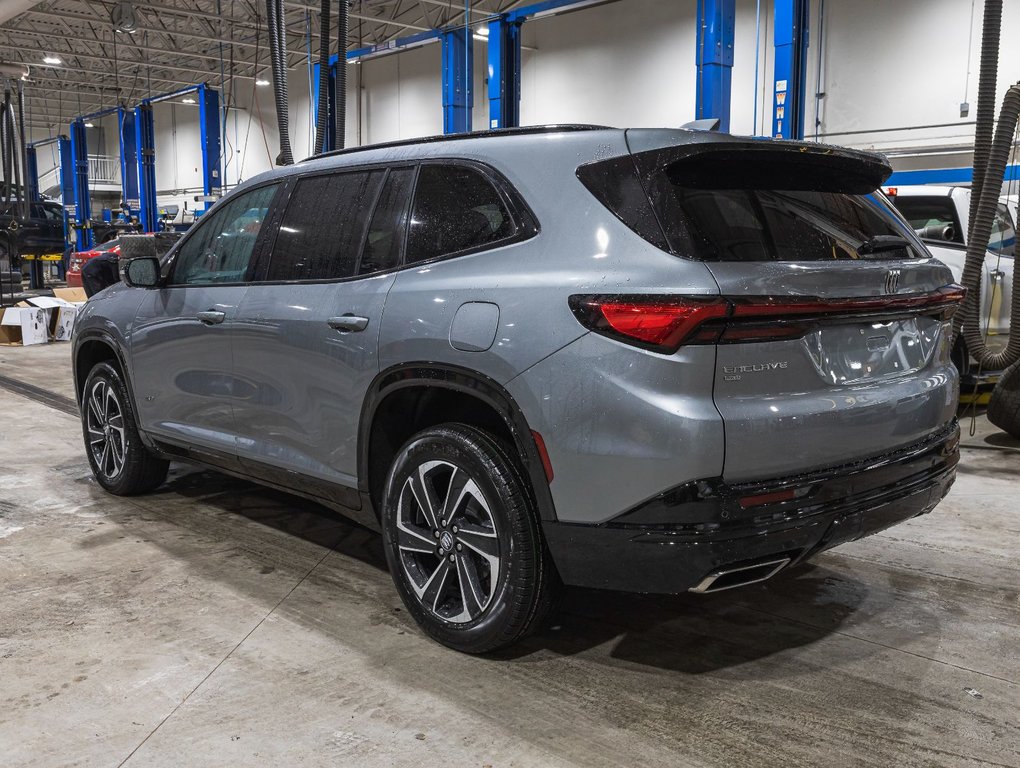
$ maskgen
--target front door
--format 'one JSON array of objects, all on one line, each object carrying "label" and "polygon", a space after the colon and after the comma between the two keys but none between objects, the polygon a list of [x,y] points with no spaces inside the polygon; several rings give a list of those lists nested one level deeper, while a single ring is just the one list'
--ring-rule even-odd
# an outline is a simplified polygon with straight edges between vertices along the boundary
[{"label": "front door", "polygon": [[186,446],[236,456],[233,403],[246,396],[243,382],[235,377],[232,363],[231,338],[236,322],[237,310],[245,294],[253,252],[278,185],[267,185],[224,200],[216,205],[184,240],[174,254],[169,277],[165,286],[146,292],[137,312],[135,326],[130,336],[133,382],[140,426],[147,432]]}]

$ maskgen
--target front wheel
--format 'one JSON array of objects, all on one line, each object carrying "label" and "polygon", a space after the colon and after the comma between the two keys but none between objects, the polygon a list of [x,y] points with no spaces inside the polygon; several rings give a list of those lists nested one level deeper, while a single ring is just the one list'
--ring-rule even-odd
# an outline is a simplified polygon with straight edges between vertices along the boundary
[{"label": "front wheel", "polygon": [[496,440],[483,431],[461,424],[447,424],[420,432],[401,448],[389,472],[382,515],[385,551],[394,582],[409,613],[429,636],[452,649],[468,653],[488,652],[517,642],[544,618],[557,583],[555,571],[543,543],[531,496],[512,460]]},{"label": "front wheel", "polygon": [[990,422],[1001,429],[1014,438],[1020,439],[1020,360],[1005,370],[994,388],[989,403],[987,415]]},{"label": "front wheel", "polygon": [[153,490],[165,481],[170,463],[154,455],[142,444],[126,387],[119,371],[105,361],[94,366],[86,379],[81,406],[82,426],[87,455],[94,477],[104,489],[116,495],[134,495]]}]

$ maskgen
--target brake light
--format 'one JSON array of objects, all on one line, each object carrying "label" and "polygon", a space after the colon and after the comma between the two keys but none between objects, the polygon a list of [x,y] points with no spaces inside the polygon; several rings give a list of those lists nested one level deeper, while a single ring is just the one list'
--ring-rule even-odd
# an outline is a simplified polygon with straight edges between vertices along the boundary
[{"label": "brake light", "polygon": [[965,298],[966,290],[955,283],[927,293],[832,299],[797,297],[685,297],[649,295],[570,296],[569,304],[577,320],[588,329],[609,337],[658,352],[673,353],[683,344],[728,343],[799,339],[820,324],[855,317],[888,317],[906,314],[937,314],[944,320],[951,317]]},{"label": "brake light", "polygon": [[729,303],[717,297],[705,298],[630,295],[632,296],[570,296],[570,306],[580,323],[589,329],[620,340],[659,351],[674,351],[694,334],[695,330],[709,320],[723,318],[729,313]]}]

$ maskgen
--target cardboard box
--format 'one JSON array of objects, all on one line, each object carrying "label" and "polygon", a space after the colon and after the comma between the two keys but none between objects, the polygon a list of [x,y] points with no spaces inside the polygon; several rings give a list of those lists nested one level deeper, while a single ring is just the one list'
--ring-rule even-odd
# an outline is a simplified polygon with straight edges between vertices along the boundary
[{"label": "cardboard box", "polygon": [[78,287],[74,288],[53,288],[54,298],[76,305],[83,305],[88,299],[88,298],[83,288]]},{"label": "cardboard box", "polygon": [[70,341],[75,318],[80,305],[72,303],[64,299],[56,297],[31,297],[26,300],[29,305],[45,310],[47,314],[47,320],[50,336],[54,341]]},{"label": "cardboard box", "polygon": [[0,318],[0,343],[7,345],[22,345],[26,346],[46,343],[49,338],[49,320],[45,309],[33,307],[19,307],[5,308]]}]

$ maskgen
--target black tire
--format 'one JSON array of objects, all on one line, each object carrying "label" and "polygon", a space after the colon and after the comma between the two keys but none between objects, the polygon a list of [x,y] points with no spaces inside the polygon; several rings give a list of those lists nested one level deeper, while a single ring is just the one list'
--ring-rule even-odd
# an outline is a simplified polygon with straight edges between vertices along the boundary
[{"label": "black tire", "polygon": [[475,654],[489,652],[515,643],[541,624],[555,603],[559,581],[541,535],[538,516],[522,475],[501,445],[484,431],[462,424],[444,424],[416,434],[400,449],[389,471],[382,508],[384,547],[391,574],[407,610],[427,635],[454,650]]},{"label": "black tire", "polygon": [[141,441],[130,397],[120,372],[110,364],[101,361],[93,367],[85,381],[81,409],[82,427],[87,457],[96,480],[104,489],[113,494],[123,496],[142,494],[155,489],[165,481],[170,463],[152,454]]},{"label": "black tire", "polygon": [[992,393],[989,403],[987,415],[990,422],[1015,438],[1020,439],[1020,361],[1007,368],[1001,376]]}]

